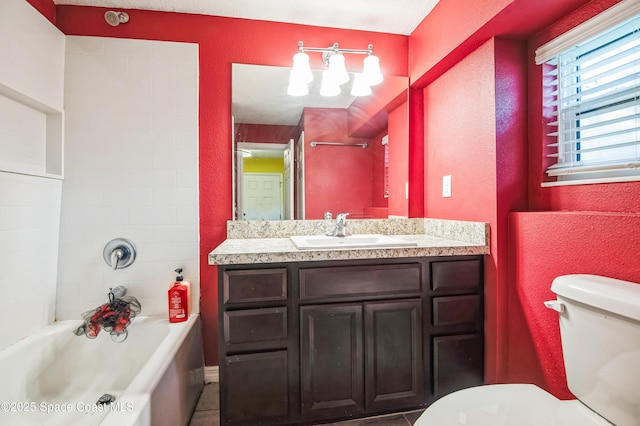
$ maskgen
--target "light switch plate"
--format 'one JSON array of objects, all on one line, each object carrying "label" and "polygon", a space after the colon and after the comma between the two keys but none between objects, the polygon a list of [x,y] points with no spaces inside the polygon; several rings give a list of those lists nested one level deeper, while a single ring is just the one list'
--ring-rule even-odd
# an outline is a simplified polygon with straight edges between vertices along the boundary
[{"label": "light switch plate", "polygon": [[445,175],[444,177],[443,175],[442,186],[442,196],[445,197],[451,197],[452,195],[452,190],[451,175]]}]

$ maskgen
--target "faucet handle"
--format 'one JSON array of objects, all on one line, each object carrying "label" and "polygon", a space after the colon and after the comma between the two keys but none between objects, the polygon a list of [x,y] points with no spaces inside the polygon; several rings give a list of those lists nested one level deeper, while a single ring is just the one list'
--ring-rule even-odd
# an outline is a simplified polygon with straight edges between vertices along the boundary
[{"label": "faucet handle", "polygon": [[134,261],[136,257],[136,249],[134,244],[129,240],[122,238],[117,238],[108,242],[103,249],[103,257],[106,263],[114,270],[125,268],[131,265]]},{"label": "faucet handle", "polygon": [[346,217],[350,214],[347,212],[343,212],[345,213],[338,213],[336,216],[337,223],[338,222],[344,222],[346,221]]}]

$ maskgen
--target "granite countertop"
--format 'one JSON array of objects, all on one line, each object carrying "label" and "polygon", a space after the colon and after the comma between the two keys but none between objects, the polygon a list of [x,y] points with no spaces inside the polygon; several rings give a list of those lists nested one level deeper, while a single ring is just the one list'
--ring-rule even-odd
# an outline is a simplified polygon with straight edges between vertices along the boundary
[{"label": "granite countertop", "polygon": [[396,248],[319,249],[299,250],[288,237],[292,235],[322,235],[327,224],[323,221],[265,221],[243,222],[232,221],[228,222],[227,239],[210,253],[208,261],[212,265],[265,263],[334,260],[389,258],[435,256],[478,255],[489,255],[489,229],[488,224],[477,222],[447,221],[436,219],[383,219],[379,220],[353,220],[349,222],[349,230],[354,234],[368,234],[372,233],[389,235],[418,242],[416,246]]}]

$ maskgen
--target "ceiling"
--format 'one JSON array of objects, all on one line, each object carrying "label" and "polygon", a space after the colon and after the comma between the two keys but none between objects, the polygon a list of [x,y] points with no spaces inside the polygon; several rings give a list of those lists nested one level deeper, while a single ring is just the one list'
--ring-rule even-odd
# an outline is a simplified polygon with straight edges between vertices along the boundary
[{"label": "ceiling", "polygon": [[107,7],[117,9],[139,9],[200,14],[282,22],[398,34],[409,35],[432,9],[439,0],[53,0],[56,5],[73,5]]}]

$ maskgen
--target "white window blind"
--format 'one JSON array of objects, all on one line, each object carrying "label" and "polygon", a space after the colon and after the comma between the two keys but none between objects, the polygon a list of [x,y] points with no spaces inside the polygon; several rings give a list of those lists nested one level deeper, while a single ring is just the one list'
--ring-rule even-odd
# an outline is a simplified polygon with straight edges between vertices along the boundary
[{"label": "white window blind", "polygon": [[557,176],[558,180],[616,179],[621,180],[640,177],[640,16],[636,16],[595,35],[591,35],[585,40],[577,42],[567,49],[565,41],[563,51],[548,55],[543,64],[543,112],[546,122],[549,156],[555,160],[547,170],[548,176]]}]

